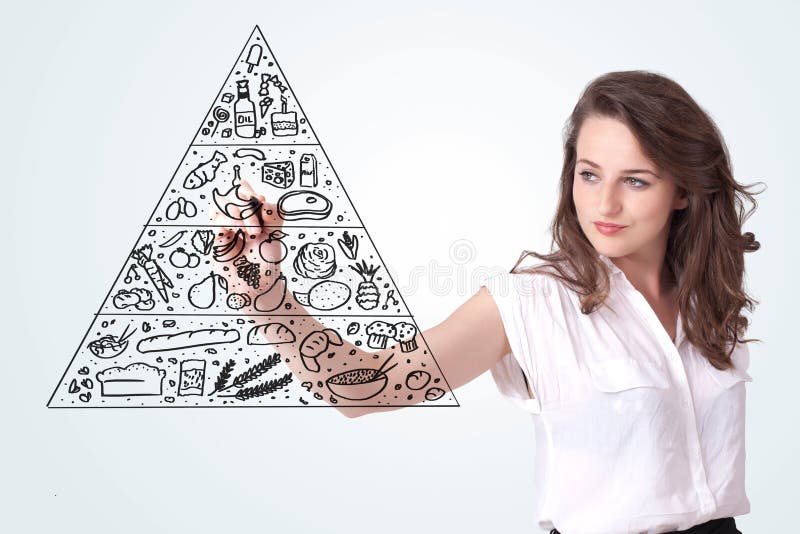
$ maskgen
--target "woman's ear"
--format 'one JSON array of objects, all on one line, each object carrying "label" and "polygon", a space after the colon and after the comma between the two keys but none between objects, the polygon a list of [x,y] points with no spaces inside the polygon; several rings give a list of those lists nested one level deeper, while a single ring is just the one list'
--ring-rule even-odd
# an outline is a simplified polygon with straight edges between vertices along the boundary
[{"label": "woman's ear", "polygon": [[687,208],[689,204],[689,199],[688,192],[684,191],[679,191],[675,199],[673,207],[674,210],[679,210]]}]

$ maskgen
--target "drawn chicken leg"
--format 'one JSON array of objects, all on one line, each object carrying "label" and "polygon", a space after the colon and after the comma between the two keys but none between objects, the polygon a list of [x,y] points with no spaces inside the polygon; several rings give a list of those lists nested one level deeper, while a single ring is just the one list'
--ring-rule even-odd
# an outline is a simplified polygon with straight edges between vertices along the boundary
[{"label": "drawn chicken leg", "polygon": [[224,214],[233,219],[238,220],[242,220],[246,219],[261,209],[262,203],[255,199],[242,197],[239,192],[240,186],[239,165],[234,166],[235,176],[232,182],[232,187],[226,193],[220,193],[216,187],[213,192],[213,198],[216,205]]}]

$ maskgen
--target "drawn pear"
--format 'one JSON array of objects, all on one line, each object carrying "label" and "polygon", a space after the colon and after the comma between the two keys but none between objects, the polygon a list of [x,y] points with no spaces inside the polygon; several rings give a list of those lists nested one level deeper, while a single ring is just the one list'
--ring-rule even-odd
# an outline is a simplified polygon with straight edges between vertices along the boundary
[{"label": "drawn pear", "polygon": [[197,308],[204,309],[208,309],[214,304],[216,295],[216,279],[218,275],[212,272],[211,274],[199,282],[190,287],[188,294],[188,297],[191,304]]},{"label": "drawn pear", "polygon": [[255,309],[262,312],[269,312],[274,310],[281,306],[285,298],[286,290],[286,278],[282,273],[267,290],[256,297],[253,304]]}]

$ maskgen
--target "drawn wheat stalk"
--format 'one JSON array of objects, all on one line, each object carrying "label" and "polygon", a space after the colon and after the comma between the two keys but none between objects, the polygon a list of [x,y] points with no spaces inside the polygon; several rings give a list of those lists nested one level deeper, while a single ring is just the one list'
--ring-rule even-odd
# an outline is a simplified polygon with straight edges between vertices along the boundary
[{"label": "drawn wheat stalk", "polygon": [[[241,389],[248,383],[257,379],[281,362],[281,358],[279,353],[273,353],[272,355],[257,363],[235,377],[229,385],[227,383],[235,363],[231,359],[222,369],[215,385],[215,389],[212,393],[220,393],[235,387]],[[239,397],[238,392],[237,395],[220,395],[223,396],[232,396]],[[253,390],[254,387],[250,387],[243,390]],[[249,395],[252,396],[260,396],[267,393],[262,393],[258,395]],[[260,386],[255,386],[256,389],[264,384]]]},{"label": "drawn wheat stalk", "polygon": [[225,389],[227,382],[231,375],[232,370],[235,365],[235,361],[231,358],[223,367],[220,372],[216,381],[214,389],[209,395],[209,396],[214,394]]},{"label": "drawn wheat stalk", "polygon": [[268,381],[257,386],[244,388],[238,391],[235,397],[240,400],[246,400],[250,398],[258,397],[270,394],[283,388],[292,381],[292,373],[288,373],[281,378]]}]

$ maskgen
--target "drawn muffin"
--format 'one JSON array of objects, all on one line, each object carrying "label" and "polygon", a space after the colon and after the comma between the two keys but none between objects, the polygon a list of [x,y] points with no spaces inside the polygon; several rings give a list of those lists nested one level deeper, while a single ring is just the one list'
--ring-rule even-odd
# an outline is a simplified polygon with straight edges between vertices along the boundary
[{"label": "drawn muffin", "polygon": [[418,348],[415,338],[418,330],[414,324],[403,322],[399,322],[394,325],[396,330],[394,339],[400,343],[401,351],[404,352],[410,352]]},{"label": "drawn muffin", "polygon": [[366,328],[366,332],[368,335],[367,345],[372,348],[378,349],[382,349],[386,348],[387,341],[389,337],[395,338],[396,330],[394,326],[383,321],[378,320],[373,322]]}]

